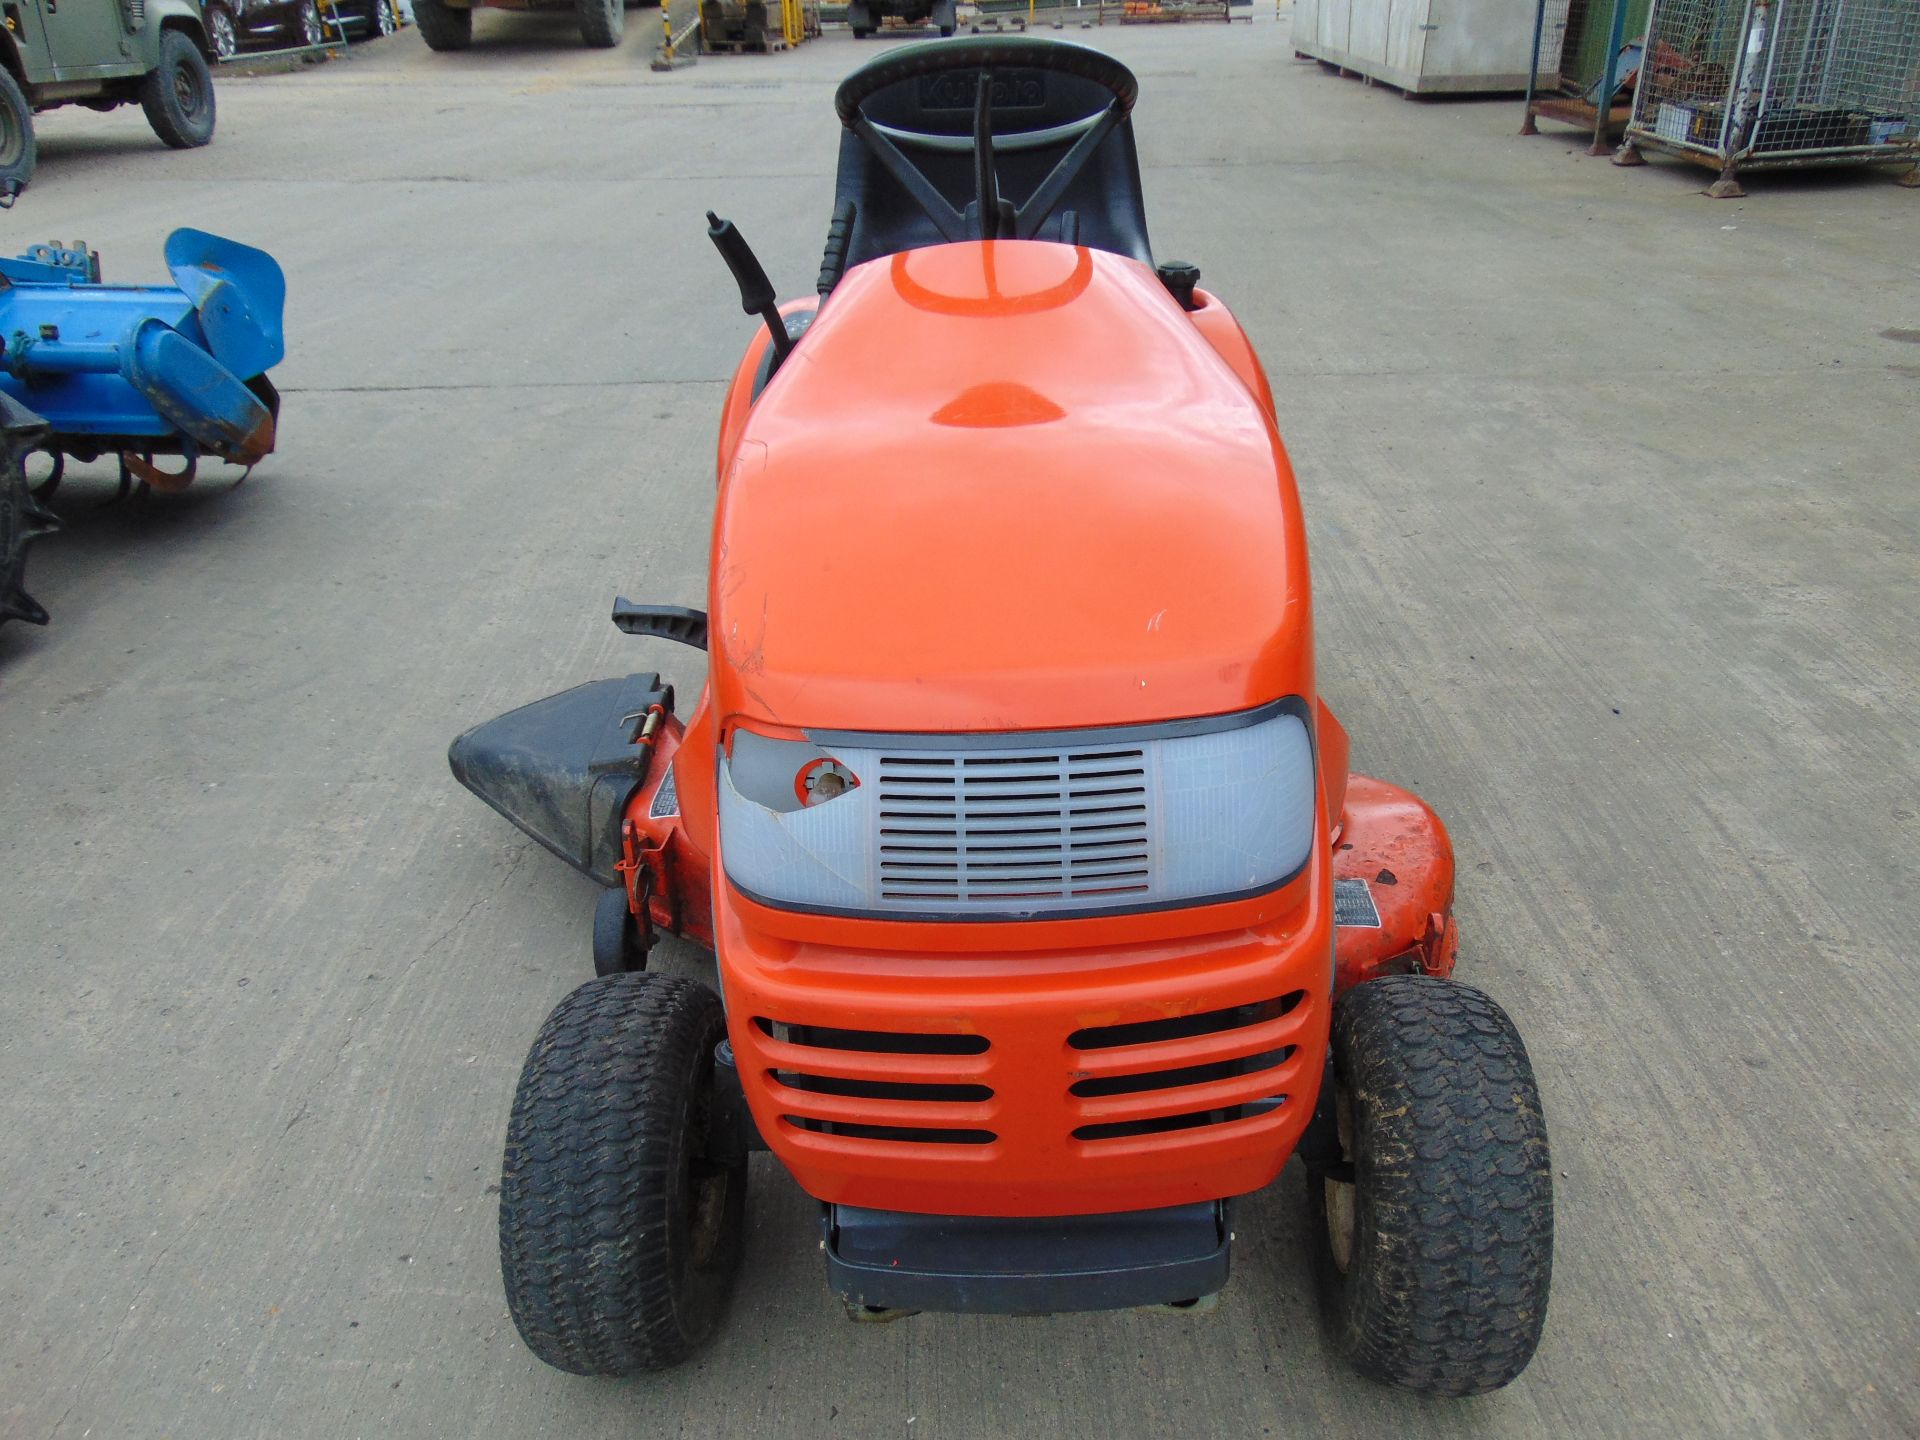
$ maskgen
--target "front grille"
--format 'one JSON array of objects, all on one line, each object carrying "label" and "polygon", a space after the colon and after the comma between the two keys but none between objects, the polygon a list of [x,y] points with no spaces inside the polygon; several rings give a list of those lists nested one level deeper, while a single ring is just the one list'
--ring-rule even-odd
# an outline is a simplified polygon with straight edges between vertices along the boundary
[{"label": "front grille", "polygon": [[1150,794],[1145,753],[1138,746],[987,754],[880,753],[878,785],[879,875],[882,900],[964,908],[1005,909],[1010,902],[1098,902],[1147,894],[1151,885]]},{"label": "front grille", "polygon": [[1305,991],[1295,991],[1268,1000],[1194,1014],[1081,1029],[1068,1036],[1077,1077],[1068,1091],[1080,1103],[1072,1138],[1085,1142],[1115,1141],[1201,1129],[1268,1116],[1284,1105],[1298,1047],[1289,1041],[1301,1025],[1295,1013],[1306,999]]},{"label": "front grille", "polygon": [[785,1125],[809,1134],[864,1141],[965,1146],[990,1145],[998,1136],[980,1123],[987,1115],[995,1091],[979,1079],[990,1043],[979,1034],[875,1031],[792,1024],[757,1016],[754,1023],[773,1066],[764,1072]]},{"label": "front grille", "polygon": [[[1051,1153],[1068,1140],[1105,1154],[1144,1146],[1186,1152],[1225,1136],[1266,1134],[1290,1124],[1289,1096],[1298,1094],[1303,1056],[1302,1035],[1313,1024],[1308,992],[1297,989],[1269,998],[1185,1014],[1070,1028],[1064,1018],[1006,1049],[978,1029],[976,1016],[954,1031],[877,1031],[754,1018],[744,1069],[764,1091],[785,1132],[813,1147],[843,1143],[872,1156],[876,1145],[952,1146],[956,1164],[969,1147],[1008,1146],[1027,1154],[1037,1144]],[[1001,1083],[1009,1064],[1022,1076],[1018,1091]]]}]

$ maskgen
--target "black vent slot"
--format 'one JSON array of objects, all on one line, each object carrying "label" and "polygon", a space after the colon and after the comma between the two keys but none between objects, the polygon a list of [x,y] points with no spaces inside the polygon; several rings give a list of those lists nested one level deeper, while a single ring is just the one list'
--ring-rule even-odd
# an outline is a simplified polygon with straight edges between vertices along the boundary
[{"label": "black vent slot", "polygon": [[1288,1097],[1282,1094],[1234,1106],[1176,1115],[1086,1125],[1077,1128],[1071,1133],[1076,1140],[1089,1141],[1129,1138],[1197,1129],[1271,1113],[1285,1103]]},{"label": "black vent slot", "polygon": [[1069,1045],[1082,1050],[1095,1050],[1204,1036],[1252,1026],[1286,1015],[1304,1000],[1306,992],[1302,989],[1271,1000],[1184,1016],[1084,1029],[1074,1032],[1069,1038]]},{"label": "black vent slot", "polygon": [[993,1132],[975,1129],[947,1129],[882,1125],[833,1121],[785,1114],[783,1120],[794,1127],[811,1132],[839,1137],[908,1143],[922,1143],[960,1145],[982,1145],[991,1143],[998,1138]]},{"label": "black vent slot", "polygon": [[948,1055],[976,1055],[988,1051],[989,1043],[985,1035],[887,1032],[793,1025],[763,1017],[756,1017],[754,1024],[766,1035],[781,1042],[816,1048],[866,1053],[939,1056]]},{"label": "black vent slot", "polygon": [[771,1074],[777,1082],[791,1089],[825,1095],[870,1099],[945,1102],[977,1102],[992,1099],[993,1091],[985,1085],[969,1083],[939,1083],[859,1079],[815,1075],[799,1072],[775,1071]]},{"label": "black vent slot", "polygon": [[1274,1068],[1282,1064],[1293,1055],[1296,1047],[1288,1046],[1254,1055],[1188,1067],[1129,1075],[1097,1077],[1081,1080],[1070,1086],[1070,1094],[1082,1098],[1097,1098],[1151,1092],[1235,1078]]}]

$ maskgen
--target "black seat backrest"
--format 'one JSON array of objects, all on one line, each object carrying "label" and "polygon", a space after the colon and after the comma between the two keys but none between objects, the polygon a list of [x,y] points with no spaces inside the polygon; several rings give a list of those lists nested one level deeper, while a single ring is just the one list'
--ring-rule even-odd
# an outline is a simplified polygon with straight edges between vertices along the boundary
[{"label": "black seat backrest", "polygon": [[[995,66],[992,73],[994,149],[999,192],[1016,206],[1023,204],[1071,147],[1078,132],[1049,137],[1047,132],[1105,111],[1112,97],[1100,84],[1065,72]],[[894,135],[895,144],[955,208],[973,216],[976,190],[971,144],[978,69],[952,69],[899,81],[869,97],[862,107],[867,118],[884,129],[950,136],[967,143],[931,150]],[[1137,153],[1129,117],[1108,134],[1067,189],[1035,238],[1075,243],[1131,256],[1151,265]],[[842,133],[836,185],[836,216],[852,201],[855,217],[846,260],[848,266],[896,252],[943,243],[947,238],[855,132]]]}]

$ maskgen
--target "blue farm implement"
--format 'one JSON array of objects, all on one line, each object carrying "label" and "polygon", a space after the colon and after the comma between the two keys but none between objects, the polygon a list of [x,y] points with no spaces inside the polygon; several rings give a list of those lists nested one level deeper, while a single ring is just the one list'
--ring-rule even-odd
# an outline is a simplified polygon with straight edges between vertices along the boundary
[{"label": "blue farm implement", "polygon": [[[41,503],[60,482],[68,456],[84,463],[110,454],[118,458],[122,494],[135,483],[169,492],[189,485],[203,456],[250,467],[274,449],[279,397],[265,373],[283,358],[284,276],[278,264],[263,251],[196,230],[180,228],[167,239],[164,254],[173,286],[103,285],[97,257],[81,246],[40,245],[18,258],[0,259],[0,536],[0,618],[45,623],[47,615],[23,590],[26,545],[54,525]],[[23,461],[37,450],[50,456],[52,470],[36,489],[29,489]],[[155,456],[180,457],[177,470],[156,466]]]}]

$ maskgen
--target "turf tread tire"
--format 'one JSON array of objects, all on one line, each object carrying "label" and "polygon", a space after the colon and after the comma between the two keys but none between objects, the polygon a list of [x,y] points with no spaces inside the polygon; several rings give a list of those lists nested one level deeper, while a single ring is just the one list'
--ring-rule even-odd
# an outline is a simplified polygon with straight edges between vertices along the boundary
[{"label": "turf tread tire", "polygon": [[[549,1365],[574,1374],[614,1376],[667,1367],[685,1360],[710,1336],[723,1312],[741,1250],[747,1167],[711,1168],[692,1154],[693,1137],[702,1132],[714,1048],[726,1033],[719,999],[709,988],[679,977],[634,972],[594,979],[558,1004],[533,1043],[514,1099],[503,1166],[499,1220],[500,1257],[509,1310],[528,1349]],[[684,1178],[692,1165],[721,1178],[717,1240],[704,1266],[694,1264],[693,1207]]]},{"label": "turf tread tire", "polygon": [[1342,1274],[1325,1239],[1326,1194],[1321,1175],[1308,1174],[1326,1316],[1335,1346],[1363,1375],[1435,1397],[1483,1394],[1508,1384],[1527,1366],[1542,1335],[1550,1287],[1553,1237],[1552,1180],[1546,1128],[1527,1051],[1509,1017],[1481,990],[1431,976],[1394,976],[1361,984],[1338,999],[1333,1020],[1333,1059],[1350,1108],[1355,1222],[1351,1264]]},{"label": "turf tread tire", "polygon": [[443,0],[414,0],[413,8],[415,24],[428,48],[437,52],[467,50],[472,44],[473,17],[471,8],[448,6]]}]

